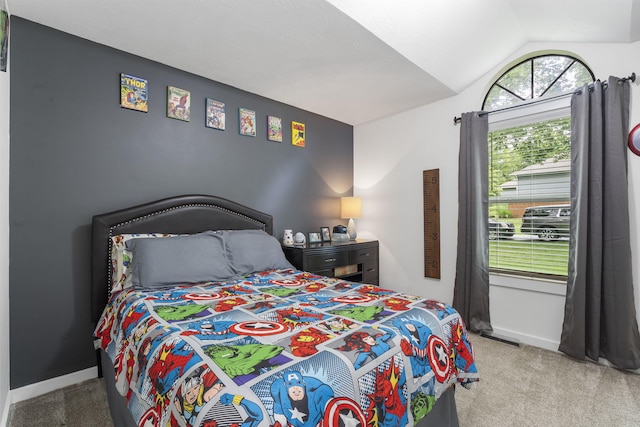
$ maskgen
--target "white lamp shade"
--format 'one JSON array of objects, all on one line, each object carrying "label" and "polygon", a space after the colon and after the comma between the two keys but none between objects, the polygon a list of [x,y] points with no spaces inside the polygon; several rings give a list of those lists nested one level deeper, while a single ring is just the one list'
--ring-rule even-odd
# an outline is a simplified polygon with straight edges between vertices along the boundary
[{"label": "white lamp shade", "polygon": [[341,218],[361,218],[361,213],[362,207],[361,198],[357,197],[341,197]]},{"label": "white lamp shade", "polygon": [[341,197],[341,218],[348,218],[349,220],[347,228],[347,233],[349,236],[350,240],[355,240],[357,236],[354,218],[361,218],[361,199],[358,197]]}]

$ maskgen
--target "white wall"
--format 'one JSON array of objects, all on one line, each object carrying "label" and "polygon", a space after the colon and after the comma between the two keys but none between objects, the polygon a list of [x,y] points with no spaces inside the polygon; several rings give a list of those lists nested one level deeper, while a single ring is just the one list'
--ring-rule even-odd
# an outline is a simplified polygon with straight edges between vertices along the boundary
[{"label": "white wall", "polygon": [[[358,236],[380,239],[380,285],[407,292],[425,295],[451,303],[455,273],[457,226],[457,205],[459,126],[453,126],[453,118],[464,112],[479,110],[486,92],[495,77],[524,55],[540,51],[567,52],[584,60],[599,79],[606,80],[610,75],[625,77],[636,71],[639,78],[631,89],[630,127],[640,122],[640,70],[637,59],[640,55],[640,42],[632,44],[528,44],[457,96],[396,115],[354,127],[354,194],[363,198],[363,217],[358,220]],[[496,333],[515,338],[526,343],[555,350],[559,343],[563,318],[565,286],[554,283],[537,283],[519,279],[492,276],[490,295],[491,320]],[[440,169],[441,223],[441,280],[423,278],[423,219],[422,170]],[[640,255],[639,223],[640,209],[640,158],[629,151],[629,187],[633,259]],[[640,318],[640,271],[636,268],[634,275],[636,310]],[[532,288],[544,291],[533,293]]]},{"label": "white wall", "polygon": [[0,72],[0,425],[5,425],[10,403],[8,398],[9,392],[9,272],[9,72]]}]

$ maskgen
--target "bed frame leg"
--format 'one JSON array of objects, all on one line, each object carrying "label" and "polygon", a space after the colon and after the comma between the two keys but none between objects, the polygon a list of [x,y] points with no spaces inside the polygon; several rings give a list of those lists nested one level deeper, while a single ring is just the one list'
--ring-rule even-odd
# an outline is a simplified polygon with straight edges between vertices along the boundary
[{"label": "bed frame leg", "polygon": [[96,350],[96,356],[97,366],[98,378],[102,378],[103,377],[103,373],[101,359],[101,352],[100,350]]}]

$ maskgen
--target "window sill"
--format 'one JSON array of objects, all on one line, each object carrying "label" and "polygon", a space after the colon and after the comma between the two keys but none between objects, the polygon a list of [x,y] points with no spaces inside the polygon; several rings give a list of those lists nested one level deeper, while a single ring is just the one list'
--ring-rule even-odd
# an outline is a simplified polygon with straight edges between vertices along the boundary
[{"label": "window sill", "polygon": [[494,286],[521,290],[533,292],[564,296],[566,295],[566,282],[564,281],[547,279],[534,279],[524,278],[520,276],[512,275],[501,273],[490,273],[489,278],[490,286]]}]

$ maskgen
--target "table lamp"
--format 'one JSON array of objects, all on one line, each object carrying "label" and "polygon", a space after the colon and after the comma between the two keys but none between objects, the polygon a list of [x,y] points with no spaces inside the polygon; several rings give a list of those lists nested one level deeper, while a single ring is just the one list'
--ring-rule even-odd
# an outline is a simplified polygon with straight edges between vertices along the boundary
[{"label": "table lamp", "polygon": [[361,198],[357,197],[341,197],[341,218],[349,219],[347,227],[347,232],[350,240],[355,240],[357,235],[356,230],[354,218],[361,218]]}]

